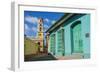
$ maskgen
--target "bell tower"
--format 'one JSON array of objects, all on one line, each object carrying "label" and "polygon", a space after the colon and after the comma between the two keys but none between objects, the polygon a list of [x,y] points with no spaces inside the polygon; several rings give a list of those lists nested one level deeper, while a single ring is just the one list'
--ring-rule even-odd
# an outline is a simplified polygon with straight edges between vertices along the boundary
[{"label": "bell tower", "polygon": [[43,39],[43,20],[44,19],[40,18],[38,20],[38,39]]},{"label": "bell tower", "polygon": [[38,21],[38,29],[37,38],[39,39],[40,47],[40,51],[43,51],[43,36],[44,38],[43,29],[43,18],[39,18]]}]

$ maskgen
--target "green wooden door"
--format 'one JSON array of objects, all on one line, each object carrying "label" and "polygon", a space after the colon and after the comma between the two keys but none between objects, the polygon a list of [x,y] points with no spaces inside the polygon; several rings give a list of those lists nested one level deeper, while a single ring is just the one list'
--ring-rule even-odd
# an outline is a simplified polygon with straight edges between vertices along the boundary
[{"label": "green wooden door", "polygon": [[55,45],[56,47],[55,42],[56,44],[55,38],[55,34],[52,34],[50,37],[50,51],[54,56],[55,54]]},{"label": "green wooden door", "polygon": [[60,56],[64,56],[65,55],[64,42],[64,29],[60,29],[62,30],[58,31],[58,36],[57,34],[58,40],[57,44],[58,42],[58,55]]},{"label": "green wooden door", "polygon": [[74,27],[72,28],[73,40],[73,52],[76,53],[81,53],[82,51],[82,44],[81,31],[81,24],[80,23],[76,23]]}]

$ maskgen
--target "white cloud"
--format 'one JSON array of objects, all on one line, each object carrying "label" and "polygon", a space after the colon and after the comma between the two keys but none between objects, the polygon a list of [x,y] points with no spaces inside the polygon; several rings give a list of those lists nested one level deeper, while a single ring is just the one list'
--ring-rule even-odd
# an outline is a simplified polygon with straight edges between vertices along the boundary
[{"label": "white cloud", "polygon": [[30,23],[36,24],[38,22],[38,18],[37,17],[27,16],[25,17],[25,21],[26,21]]},{"label": "white cloud", "polygon": [[48,22],[51,21],[47,18],[45,18],[44,21]]},{"label": "white cloud", "polygon": [[29,26],[26,24],[25,25],[25,30],[30,30]]},{"label": "white cloud", "polygon": [[25,27],[24,28],[25,30],[24,31],[26,35],[31,31],[29,30],[31,30],[27,24],[24,24]]},{"label": "white cloud", "polygon": [[32,27],[32,31],[35,32],[37,32],[37,27]]},{"label": "white cloud", "polygon": [[49,26],[45,24],[44,23],[44,28],[48,28]]}]

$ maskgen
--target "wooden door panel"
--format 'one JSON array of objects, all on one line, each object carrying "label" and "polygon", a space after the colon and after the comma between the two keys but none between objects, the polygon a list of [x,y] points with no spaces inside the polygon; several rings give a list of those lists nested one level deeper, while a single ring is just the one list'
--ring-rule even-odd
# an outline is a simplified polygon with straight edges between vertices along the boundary
[{"label": "wooden door panel", "polygon": [[82,44],[81,31],[81,24],[80,23],[76,24],[72,29],[73,39],[73,52],[82,52]]}]

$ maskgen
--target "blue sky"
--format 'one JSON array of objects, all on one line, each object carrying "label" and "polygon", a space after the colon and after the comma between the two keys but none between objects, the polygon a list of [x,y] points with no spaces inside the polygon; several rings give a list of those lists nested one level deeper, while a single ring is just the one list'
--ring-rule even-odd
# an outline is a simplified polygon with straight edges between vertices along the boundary
[{"label": "blue sky", "polygon": [[[44,32],[53,24],[58,20],[65,14],[63,13],[49,12],[41,12],[37,11],[39,12],[35,11],[24,11],[24,34],[30,37],[36,37],[37,33],[37,22],[38,18],[43,18],[44,22],[43,26],[44,28]],[[45,35],[45,34],[44,33],[44,35]]]}]

